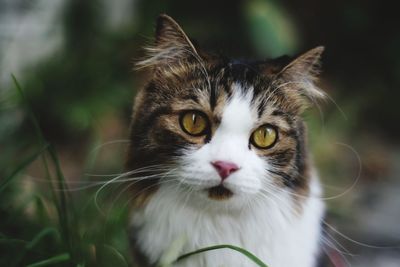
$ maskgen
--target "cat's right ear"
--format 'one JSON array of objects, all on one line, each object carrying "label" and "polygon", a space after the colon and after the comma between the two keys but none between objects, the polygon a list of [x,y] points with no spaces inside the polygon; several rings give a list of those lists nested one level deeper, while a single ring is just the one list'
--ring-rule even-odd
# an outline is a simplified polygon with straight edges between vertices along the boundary
[{"label": "cat's right ear", "polygon": [[148,68],[152,68],[166,66],[173,66],[174,64],[181,63],[190,58],[197,57],[199,56],[195,47],[178,23],[166,14],[161,14],[157,20],[155,41],[152,46],[145,48],[147,51],[147,57],[135,64],[137,69]]}]

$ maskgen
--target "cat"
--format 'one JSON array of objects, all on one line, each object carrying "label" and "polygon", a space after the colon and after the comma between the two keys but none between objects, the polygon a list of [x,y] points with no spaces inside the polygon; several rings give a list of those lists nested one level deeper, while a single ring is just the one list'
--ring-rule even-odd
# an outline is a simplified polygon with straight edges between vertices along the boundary
[{"label": "cat", "polygon": [[[178,24],[169,16],[162,14],[157,21],[155,42],[148,50],[148,56],[138,63],[136,67],[147,69],[150,75],[147,84],[136,96],[133,111],[130,140],[126,166],[135,179],[129,186],[134,199],[130,224],[133,255],[138,267],[155,266],[162,256],[176,240],[185,240],[181,254],[212,245],[227,244],[238,246],[250,251],[271,267],[315,267],[321,248],[321,223],[325,207],[320,197],[322,193],[318,178],[307,148],[307,134],[302,112],[314,102],[325,97],[325,93],[315,85],[319,72],[320,58],[324,48],[320,46],[294,58],[285,56],[276,59],[255,61],[233,60],[203,50],[192,42]],[[236,251],[223,249],[198,254],[178,262],[173,266],[208,267],[232,266],[237,267],[256,266],[251,260]]]}]

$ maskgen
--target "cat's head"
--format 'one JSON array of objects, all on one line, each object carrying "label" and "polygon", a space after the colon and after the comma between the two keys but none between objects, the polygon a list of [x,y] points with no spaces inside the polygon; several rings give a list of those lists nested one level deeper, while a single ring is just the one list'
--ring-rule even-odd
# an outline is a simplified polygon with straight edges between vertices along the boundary
[{"label": "cat's head", "polygon": [[317,47],[295,58],[283,57],[274,60],[254,61],[232,60],[205,52],[193,44],[178,24],[168,16],[162,14],[157,21],[155,44],[147,49],[149,53],[137,66],[148,69],[150,77],[146,86],[137,96],[134,111],[127,167],[137,179],[133,183],[135,197],[143,201],[147,199],[160,188],[172,188],[171,194],[181,194],[183,198],[193,199],[202,206],[208,203],[218,206],[222,202],[224,207],[240,207],[260,198],[267,198],[271,194],[279,194],[283,192],[308,194],[310,173],[306,144],[306,133],[301,114],[307,106],[315,100],[324,97],[324,93],[317,88],[314,83],[318,72],[318,64],[323,48]]}]

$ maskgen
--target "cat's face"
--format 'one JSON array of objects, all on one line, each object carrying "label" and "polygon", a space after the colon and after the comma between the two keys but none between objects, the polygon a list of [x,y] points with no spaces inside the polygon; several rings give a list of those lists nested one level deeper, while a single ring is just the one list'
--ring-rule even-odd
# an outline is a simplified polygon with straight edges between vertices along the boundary
[{"label": "cat's face", "polygon": [[[213,111],[210,105],[202,106],[198,104],[192,107],[202,111],[210,128],[209,133],[194,140],[195,145],[191,145],[189,140],[186,148],[182,149],[179,159],[178,180],[182,185],[186,185],[194,190],[205,199],[228,201],[233,202],[237,205],[246,203],[247,199],[266,193],[265,188],[273,187],[281,188],[285,178],[275,174],[286,167],[287,171],[292,171],[287,168],[293,158],[296,140],[290,137],[290,125],[284,118],[277,116],[277,110],[268,105],[261,107],[262,99],[266,99],[264,95],[257,96],[252,84],[241,84],[238,80],[229,84],[221,86],[228,88],[217,94],[217,104]],[[177,134],[188,140],[186,132],[179,129]],[[261,114],[260,109],[265,109]]]},{"label": "cat's face", "polygon": [[161,16],[158,22],[156,45],[150,49],[151,56],[139,64],[152,69],[152,76],[146,87],[137,97],[133,118],[131,142],[127,168],[132,169],[154,166],[154,170],[162,170],[159,176],[151,174],[151,178],[137,181],[135,193],[145,198],[149,196],[161,187],[176,188],[170,193],[179,194],[200,205],[222,203],[224,207],[241,207],[259,198],[264,198],[271,194],[291,191],[307,193],[308,189],[309,175],[304,126],[300,116],[309,99],[317,98],[323,95],[313,84],[315,70],[322,48],[317,48],[291,61],[287,57],[269,61],[251,62],[233,61],[207,54],[194,47],[178,25],[167,16]]}]

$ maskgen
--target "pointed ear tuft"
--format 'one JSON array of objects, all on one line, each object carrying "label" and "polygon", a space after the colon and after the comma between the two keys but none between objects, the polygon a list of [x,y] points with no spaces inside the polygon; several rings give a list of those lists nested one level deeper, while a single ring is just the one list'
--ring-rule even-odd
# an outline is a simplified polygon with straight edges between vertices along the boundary
[{"label": "pointed ear tuft", "polygon": [[181,45],[190,47],[193,51],[197,51],[183,30],[177,22],[169,16],[165,14],[161,14],[157,19],[156,32],[156,45],[160,46]]},{"label": "pointed ear tuft", "polygon": [[322,54],[324,50],[324,46],[319,46],[304,53],[297,57],[288,64],[276,75],[282,77],[286,81],[291,83],[299,85],[295,87],[297,87],[301,94],[313,100],[325,97],[325,93],[318,88],[315,83],[318,78],[320,71],[320,59]]},{"label": "pointed ear tuft", "polygon": [[157,20],[155,42],[153,46],[145,48],[148,52],[146,58],[135,65],[137,69],[160,66],[169,65],[169,66],[194,56],[194,57],[198,56],[196,49],[188,37],[178,23],[166,14],[161,14]]}]

